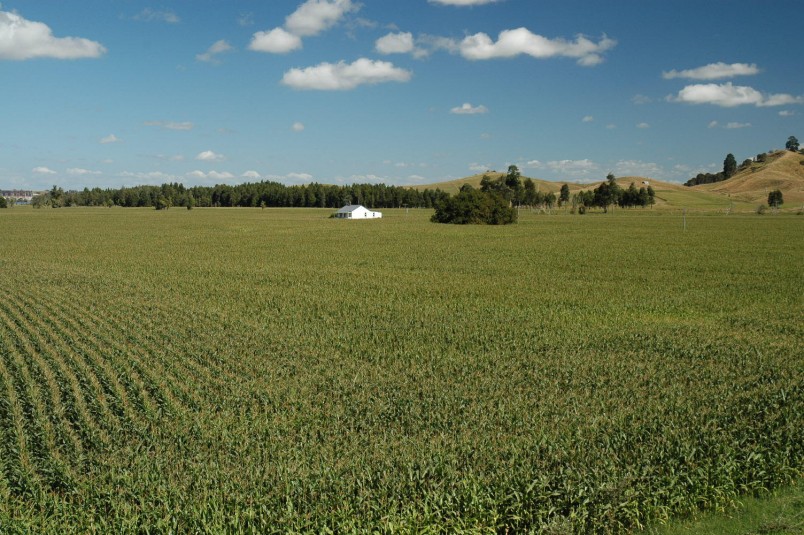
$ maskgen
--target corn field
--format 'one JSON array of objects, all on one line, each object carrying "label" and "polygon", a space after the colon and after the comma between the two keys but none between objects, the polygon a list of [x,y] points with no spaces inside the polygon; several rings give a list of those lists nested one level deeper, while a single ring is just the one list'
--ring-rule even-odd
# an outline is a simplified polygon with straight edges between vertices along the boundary
[{"label": "corn field", "polygon": [[39,210],[17,208],[0,215],[0,533],[628,533],[704,510],[728,510],[742,495],[761,493],[800,479],[804,448],[804,218],[784,214],[771,217],[687,215],[685,231],[679,214],[649,210],[580,216],[521,213],[519,224],[505,227],[464,227],[429,223],[430,210],[391,210],[379,221],[339,221],[316,209],[227,209],[165,210],[86,208]]}]

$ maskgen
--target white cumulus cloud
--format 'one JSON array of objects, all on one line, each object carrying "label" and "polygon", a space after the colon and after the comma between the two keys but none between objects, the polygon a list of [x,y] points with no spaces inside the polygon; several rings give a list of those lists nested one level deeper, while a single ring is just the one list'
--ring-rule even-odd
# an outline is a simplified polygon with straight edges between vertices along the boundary
[{"label": "white cumulus cloud", "polygon": [[308,0],[302,4],[290,15],[286,18],[285,27],[295,35],[304,37],[316,35],[333,26],[342,19],[345,14],[359,10],[359,5],[353,3],[349,0]]},{"label": "white cumulus cloud", "polygon": [[590,115],[588,115],[583,117],[582,122],[587,123],[592,122],[594,121],[594,117]]},{"label": "white cumulus cloud", "polygon": [[593,66],[603,62],[602,54],[616,45],[616,41],[604,36],[596,43],[583,36],[578,36],[573,42],[561,38],[551,39],[532,33],[525,27],[510,30],[505,30],[500,33],[496,42],[484,32],[465,37],[460,44],[460,53],[466,58],[472,60],[484,60],[498,58],[510,58],[525,54],[535,58],[542,59],[554,57],[565,57],[576,58],[581,66]]},{"label": "white cumulus cloud", "polygon": [[294,132],[301,132],[305,130],[305,126],[303,123],[299,122],[294,122],[291,128]]},{"label": "white cumulus cloud", "polygon": [[222,155],[210,150],[201,152],[197,155],[195,159],[201,161],[205,161],[212,162],[221,161],[226,158]]},{"label": "white cumulus cloud", "polygon": [[452,108],[450,112],[453,114],[469,115],[478,114],[484,114],[489,112],[488,108],[483,105],[473,106],[469,103],[465,103],[460,106]]},{"label": "white cumulus cloud", "polygon": [[375,43],[375,48],[379,53],[384,54],[411,53],[414,49],[414,39],[412,33],[408,32],[401,32],[397,33],[390,33],[378,39]]},{"label": "white cumulus cloud", "polygon": [[650,127],[650,125],[649,124],[645,122],[640,122],[642,123],[639,123],[635,126],[639,129],[649,129]]},{"label": "white cumulus cloud", "polygon": [[254,180],[258,180],[262,178],[260,174],[254,170],[250,170],[245,172],[241,175],[241,177]]},{"label": "white cumulus cloud", "polygon": [[196,55],[196,59],[199,61],[211,63],[220,63],[218,57],[222,54],[229,52],[235,49],[226,41],[224,40],[218,40],[204,53]]},{"label": "white cumulus cloud", "polygon": [[254,33],[248,48],[254,51],[278,54],[284,54],[303,48],[302,37],[315,36],[335,25],[348,13],[358,11],[361,6],[349,0],[307,0],[286,18],[284,27],[278,27],[268,31],[262,31]]},{"label": "white cumulus cloud", "polygon": [[284,74],[282,83],[295,89],[308,90],[350,90],[365,84],[374,84],[390,82],[408,82],[412,76],[411,72],[397,67],[389,62],[377,61],[361,58],[350,64],[343,61],[335,64],[325,62],[312,67],[291,69]]},{"label": "white cumulus cloud", "polygon": [[121,142],[121,141],[123,141],[113,134],[104,137],[99,140],[100,145],[101,144],[109,144]]},{"label": "white cumulus cloud", "polygon": [[667,99],[676,102],[694,104],[710,104],[725,107],[734,107],[744,105],[752,105],[760,107],[764,107],[804,103],[804,97],[787,94],[773,94],[767,95],[749,86],[735,86],[730,82],[723,84],[695,84],[684,87],[675,97],[671,96]]},{"label": "white cumulus cloud", "polygon": [[88,58],[98,58],[106,52],[106,48],[100,43],[83,38],[73,37],[55,38],[51,29],[44,23],[27,20],[16,13],[0,11],[0,60],[25,60],[37,58],[71,59]]},{"label": "white cumulus cloud", "polygon": [[681,78],[697,80],[713,80],[738,76],[757,75],[760,71],[756,64],[737,63],[731,64],[727,64],[723,62],[717,62],[693,69],[683,70],[676,70],[666,71],[662,73],[663,79],[670,79]]},{"label": "white cumulus cloud", "polygon": [[302,41],[300,37],[281,28],[276,28],[270,31],[266,31],[256,32],[253,36],[248,48],[254,51],[278,54],[285,54],[302,48]]},{"label": "white cumulus cloud", "polygon": [[41,166],[32,169],[32,172],[36,174],[50,175],[57,174],[56,171],[52,170],[47,167]]}]

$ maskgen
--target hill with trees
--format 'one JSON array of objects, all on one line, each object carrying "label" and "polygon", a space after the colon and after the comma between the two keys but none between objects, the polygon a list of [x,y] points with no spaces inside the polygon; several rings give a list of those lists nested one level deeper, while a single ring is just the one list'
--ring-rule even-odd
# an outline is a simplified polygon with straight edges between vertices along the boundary
[{"label": "hill with trees", "polygon": [[804,154],[791,151],[778,151],[768,154],[747,166],[742,166],[734,176],[727,180],[715,183],[694,186],[692,189],[696,191],[725,195],[733,199],[756,204],[766,203],[769,192],[775,190],[783,192],[785,200],[788,204],[796,204],[804,202]]}]

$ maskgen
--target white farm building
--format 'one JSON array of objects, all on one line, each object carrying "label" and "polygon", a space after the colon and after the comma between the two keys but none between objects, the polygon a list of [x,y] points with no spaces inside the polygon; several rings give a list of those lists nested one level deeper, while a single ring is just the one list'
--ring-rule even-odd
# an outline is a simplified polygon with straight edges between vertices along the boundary
[{"label": "white farm building", "polygon": [[338,210],[335,215],[336,218],[345,219],[375,219],[382,218],[382,213],[371,211],[360,205],[347,205]]}]

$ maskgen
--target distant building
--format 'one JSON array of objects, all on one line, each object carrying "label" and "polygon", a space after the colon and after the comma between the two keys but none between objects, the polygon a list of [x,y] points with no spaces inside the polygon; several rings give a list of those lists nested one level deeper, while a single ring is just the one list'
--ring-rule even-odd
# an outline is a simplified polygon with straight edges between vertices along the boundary
[{"label": "distant building", "polygon": [[28,203],[32,201],[33,196],[40,192],[36,192],[29,190],[0,190],[0,196],[1,196],[16,203]]},{"label": "distant building", "polygon": [[371,211],[360,205],[348,205],[343,207],[336,212],[335,217],[341,219],[375,219],[382,218],[382,213]]}]

